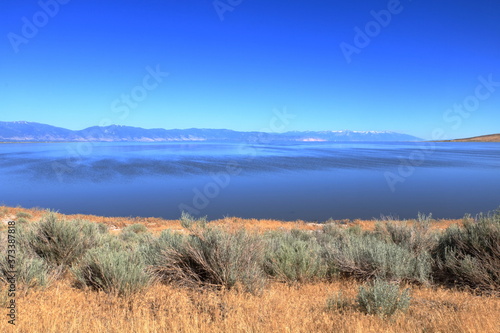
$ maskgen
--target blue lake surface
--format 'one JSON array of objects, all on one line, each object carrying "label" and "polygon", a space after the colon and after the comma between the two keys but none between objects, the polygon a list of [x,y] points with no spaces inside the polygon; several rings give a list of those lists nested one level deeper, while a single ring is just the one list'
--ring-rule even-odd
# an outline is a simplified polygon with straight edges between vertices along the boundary
[{"label": "blue lake surface", "polygon": [[111,216],[152,216],[176,219],[185,210],[196,216],[207,216],[212,219],[230,216],[292,220],[324,221],[331,217],[335,219],[376,218],[389,215],[401,218],[415,218],[419,212],[432,214],[438,218],[460,218],[466,213],[474,214],[494,210],[500,206],[500,143],[310,143],[254,145],[247,144],[194,142],[190,143],[29,143],[0,145],[0,205],[48,208],[69,214],[78,213]]}]

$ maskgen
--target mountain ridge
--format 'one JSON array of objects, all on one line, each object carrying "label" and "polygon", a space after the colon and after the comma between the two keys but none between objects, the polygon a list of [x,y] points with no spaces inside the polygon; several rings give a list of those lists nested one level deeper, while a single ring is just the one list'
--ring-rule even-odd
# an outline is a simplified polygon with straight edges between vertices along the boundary
[{"label": "mountain ridge", "polygon": [[164,129],[160,128],[146,129],[139,127],[119,125],[99,126],[93,126],[80,130],[72,130],[60,127],[35,122],[21,121],[8,122],[0,121],[0,142],[80,142],[84,141],[99,142],[159,142],[192,141],[224,141],[269,142],[277,141],[296,142],[330,142],[353,141],[421,141],[421,139],[411,135],[389,131],[355,131],[351,130],[333,131],[294,131],[278,133],[251,131],[247,132],[224,129],[193,128],[187,129]]}]

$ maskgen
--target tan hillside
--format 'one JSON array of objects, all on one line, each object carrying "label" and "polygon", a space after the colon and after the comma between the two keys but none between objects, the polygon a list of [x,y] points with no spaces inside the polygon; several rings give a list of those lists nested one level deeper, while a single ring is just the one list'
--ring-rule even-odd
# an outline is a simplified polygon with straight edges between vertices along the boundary
[{"label": "tan hillside", "polygon": [[494,134],[490,135],[487,135],[461,139],[447,140],[441,142],[500,142],[500,134]]}]

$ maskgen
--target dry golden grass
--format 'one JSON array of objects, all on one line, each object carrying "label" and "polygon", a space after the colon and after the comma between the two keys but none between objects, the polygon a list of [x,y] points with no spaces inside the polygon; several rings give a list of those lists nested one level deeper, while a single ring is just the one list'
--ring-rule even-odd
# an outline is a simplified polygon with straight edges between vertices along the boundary
[{"label": "dry golden grass", "polygon": [[260,296],[234,291],[198,291],[162,285],[155,285],[142,294],[126,299],[117,298],[105,294],[71,288],[68,281],[62,281],[47,290],[32,292],[18,300],[18,322],[15,331],[3,318],[0,324],[0,332],[38,332],[42,333],[101,332],[137,333],[142,332],[313,332],[477,332],[485,333],[499,332],[500,298],[477,297],[467,293],[440,289],[414,288],[412,294],[412,304],[407,314],[398,314],[388,320],[351,310],[343,313],[326,309],[326,299],[342,289],[347,296],[354,297],[358,287],[357,283],[347,281],[343,282],[308,284],[295,287],[282,284],[271,284]]}]

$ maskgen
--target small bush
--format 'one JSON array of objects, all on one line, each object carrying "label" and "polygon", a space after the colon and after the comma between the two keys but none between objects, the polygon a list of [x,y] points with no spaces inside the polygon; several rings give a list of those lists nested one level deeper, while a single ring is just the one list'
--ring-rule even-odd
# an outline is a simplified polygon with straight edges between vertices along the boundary
[{"label": "small bush", "polygon": [[322,231],[316,234],[316,236],[318,239],[323,239],[323,243],[331,241],[337,242],[338,241],[343,241],[347,238],[351,236],[363,236],[369,233],[364,231],[359,225],[345,225],[337,223],[330,223],[324,225]]},{"label": "small bush", "polygon": [[98,231],[102,234],[105,234],[109,232],[109,229],[107,225],[103,223],[96,223]]},{"label": "small bush", "polygon": [[172,248],[177,249],[181,248],[182,245],[186,239],[186,235],[176,232],[174,232],[170,230],[163,230],[158,238],[158,242],[159,246],[167,246]]},{"label": "small bush", "polygon": [[405,312],[408,308],[410,304],[410,290],[408,289],[401,291],[397,285],[381,280],[376,279],[369,287],[360,287],[356,300],[356,301],[361,312],[368,314],[378,315],[384,317],[391,317],[395,312],[400,311]]},{"label": "small bush", "polygon": [[[52,277],[52,273],[50,268],[44,260],[36,256],[28,254],[20,250],[17,254],[15,269],[16,270],[15,277],[16,281],[22,288],[29,289],[37,287],[47,287]],[[0,282],[9,283],[9,278],[12,278],[11,270],[6,257],[2,257],[0,261]]]},{"label": "small bush", "polygon": [[[15,278],[20,288],[29,289],[37,287],[43,287],[48,286],[51,280],[54,275],[51,271],[51,267],[41,258],[27,249],[18,245],[14,262],[10,264],[7,249],[7,238],[4,233],[0,238],[0,281],[8,284],[10,279],[12,276],[11,272],[13,271],[11,264],[14,266]],[[17,236],[21,238],[25,231],[24,228],[18,228]]]},{"label": "small bush", "polygon": [[133,231],[127,230],[124,229],[119,235],[119,239],[120,239],[131,246],[139,244],[144,242],[152,236],[150,232],[141,232],[137,233]]},{"label": "small bush", "polygon": [[364,234],[366,234],[365,233],[360,225],[352,225],[354,226],[349,226],[346,230],[347,233],[353,235],[360,236]]},{"label": "small bush", "polygon": [[121,231],[124,232],[131,232],[136,234],[145,233],[149,232],[149,231],[145,225],[141,224],[134,224],[126,227]]},{"label": "small bush", "polygon": [[16,224],[27,224],[30,222],[27,219],[23,218],[18,218],[20,219],[16,219]]},{"label": "small bush", "polygon": [[324,264],[326,268],[325,276],[330,279],[338,277],[341,273],[335,259],[335,255],[337,252],[333,249],[339,246],[338,244],[344,243],[349,236],[349,232],[344,228],[337,224],[332,223],[324,226],[322,231],[317,231],[314,235],[317,241],[320,246],[320,253],[321,259]]},{"label": "small bush", "polygon": [[338,311],[342,313],[353,308],[353,304],[351,300],[349,298],[345,297],[342,291],[339,291],[337,294],[327,299],[327,310],[334,311]]},{"label": "small bush", "polygon": [[207,216],[206,216],[199,218],[195,218],[188,213],[184,211],[181,214],[180,223],[181,221],[181,226],[189,230],[195,229],[198,228],[203,228],[207,226],[208,225]]},{"label": "small bush", "polygon": [[431,251],[437,244],[437,235],[430,230],[430,225],[429,218],[419,214],[419,219],[412,224],[411,226],[406,223],[401,222],[395,223],[394,222],[376,223],[374,234],[380,239],[390,242],[408,249],[417,255],[420,254]]},{"label": "small bush", "polygon": [[26,212],[21,212],[23,211],[19,212],[16,215],[17,218],[29,219],[32,218],[32,215]]},{"label": "small bush", "polygon": [[23,244],[33,250],[34,253],[45,260],[51,265],[60,266],[60,265],[69,266],[84,255],[86,251],[99,245],[103,234],[99,227],[95,224],[87,221],[79,220],[68,221],[60,219],[53,213],[49,213],[43,217],[39,222],[29,227],[31,231],[21,240]]},{"label": "small bush", "polygon": [[142,258],[138,253],[127,250],[116,250],[106,246],[100,248],[96,248],[88,251],[77,267],[72,270],[80,286],[87,286],[94,290],[100,290],[112,294],[120,296],[127,296],[140,291],[149,284],[150,279],[145,270],[146,267]]},{"label": "small bush", "polygon": [[163,230],[159,237],[150,237],[146,239],[139,246],[138,251],[143,258],[144,262],[149,266],[153,267],[161,264],[163,255],[163,251],[175,251],[179,252],[183,248],[186,237],[185,235],[179,233],[175,233],[170,230]]},{"label": "small bush", "polygon": [[454,226],[448,228],[440,238],[437,246],[433,254],[435,261],[434,272],[434,278],[438,281],[445,284],[471,288],[479,291],[488,292],[498,292],[500,289],[500,210],[488,215],[480,215],[475,219],[465,218],[464,223],[462,227]]},{"label": "small bush", "polygon": [[321,248],[316,239],[304,232],[296,230],[289,232],[281,232],[269,234],[267,238],[267,246],[265,264],[266,273],[282,281],[289,282],[303,282],[310,281],[314,279],[324,277],[326,273],[326,267],[321,258]]},{"label": "small bush", "polygon": [[322,230],[323,234],[324,234],[336,239],[341,239],[345,238],[347,234],[345,228],[337,223],[329,223],[324,225]]},{"label": "small bush", "polygon": [[183,215],[189,222],[189,227],[192,234],[187,237],[185,241],[180,243],[178,248],[168,246],[162,250],[158,263],[153,269],[156,276],[165,282],[175,282],[183,285],[194,286],[206,286],[230,288],[240,285],[246,290],[252,292],[260,290],[265,285],[265,276],[262,268],[264,255],[264,248],[262,240],[258,237],[242,229],[234,232],[230,232],[216,227],[209,227],[204,223]]},{"label": "small bush", "polygon": [[411,282],[428,283],[431,270],[431,259],[429,253],[414,254],[409,250],[395,244],[385,242],[372,235],[367,234],[362,236],[347,234],[332,241],[324,243],[325,259],[331,270],[336,268],[343,276],[353,277],[364,280],[380,277],[385,279],[400,280],[405,280]]}]

